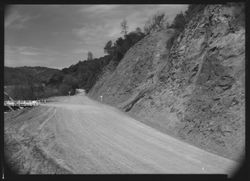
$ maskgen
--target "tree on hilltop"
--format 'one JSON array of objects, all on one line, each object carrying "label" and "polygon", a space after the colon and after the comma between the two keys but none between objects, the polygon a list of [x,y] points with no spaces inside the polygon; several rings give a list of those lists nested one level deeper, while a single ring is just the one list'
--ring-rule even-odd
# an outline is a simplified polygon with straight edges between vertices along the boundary
[{"label": "tree on hilltop", "polygon": [[110,55],[111,55],[113,51],[112,42],[111,40],[107,42],[104,48],[104,53],[106,53]]},{"label": "tree on hilltop", "polygon": [[143,32],[142,31],[140,27],[137,27],[135,31],[138,35],[139,34]]},{"label": "tree on hilltop", "polygon": [[92,52],[89,51],[88,54],[87,60],[92,60],[93,59],[93,55]]},{"label": "tree on hilltop", "polygon": [[125,35],[123,36],[127,35],[128,31],[128,27],[127,22],[125,19],[121,22],[121,29],[122,29],[121,33]]}]

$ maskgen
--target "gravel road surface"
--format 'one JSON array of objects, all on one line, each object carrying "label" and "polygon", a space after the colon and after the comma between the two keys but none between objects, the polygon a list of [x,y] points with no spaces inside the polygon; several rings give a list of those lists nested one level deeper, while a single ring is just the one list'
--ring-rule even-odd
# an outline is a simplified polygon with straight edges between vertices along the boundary
[{"label": "gravel road surface", "polygon": [[183,142],[156,130],[128,116],[124,113],[112,107],[97,102],[90,99],[82,94],[79,95],[64,97],[57,97],[42,105],[31,109],[20,110],[5,114],[5,157],[7,161],[18,173],[39,174],[65,174],[69,173],[78,174],[97,174],[107,173],[112,174],[127,173],[131,174],[136,173],[190,174],[188,173],[201,174],[205,173],[220,174],[232,174],[239,163],[213,154]]}]

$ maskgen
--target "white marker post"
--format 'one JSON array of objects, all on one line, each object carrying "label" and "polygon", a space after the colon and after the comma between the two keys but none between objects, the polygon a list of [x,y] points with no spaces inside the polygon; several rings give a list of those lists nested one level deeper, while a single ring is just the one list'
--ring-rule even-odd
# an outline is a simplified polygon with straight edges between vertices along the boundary
[{"label": "white marker post", "polygon": [[101,100],[102,103],[102,97],[104,96],[100,96]]}]

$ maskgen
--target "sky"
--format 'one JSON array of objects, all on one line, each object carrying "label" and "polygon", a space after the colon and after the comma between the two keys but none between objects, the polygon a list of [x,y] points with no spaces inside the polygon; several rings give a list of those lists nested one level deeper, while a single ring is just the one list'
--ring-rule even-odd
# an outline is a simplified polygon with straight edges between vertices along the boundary
[{"label": "sky", "polygon": [[87,54],[90,50],[93,54],[94,58],[105,56],[103,49],[106,43],[110,40],[115,41],[117,38],[122,36],[120,24],[124,18],[128,24],[128,32],[133,31],[139,26],[142,30],[146,21],[153,15],[158,12],[163,12],[168,16],[170,21],[174,18],[176,14],[187,9],[187,5],[129,5],[109,5],[104,5],[14,5],[9,7],[5,13],[4,22],[4,65],[12,67],[27,66],[42,66],[62,69],[83,60],[87,60]]}]

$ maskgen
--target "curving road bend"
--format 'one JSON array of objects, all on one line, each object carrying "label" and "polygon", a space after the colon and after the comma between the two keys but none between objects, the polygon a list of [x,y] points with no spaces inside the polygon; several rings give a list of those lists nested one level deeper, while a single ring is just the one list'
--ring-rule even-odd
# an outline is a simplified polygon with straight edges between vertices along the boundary
[{"label": "curving road bend", "polygon": [[103,173],[131,173],[139,173],[190,174],[188,173],[197,174],[209,173],[216,174],[232,174],[239,163],[213,154],[183,142],[156,130],[140,122],[135,120],[116,109],[89,99],[83,95],[75,95],[77,96],[61,97],[54,98],[51,102],[20,113],[18,115],[6,116],[5,121],[5,153],[7,161],[20,173],[40,174],[61,173],[86,174]]}]

